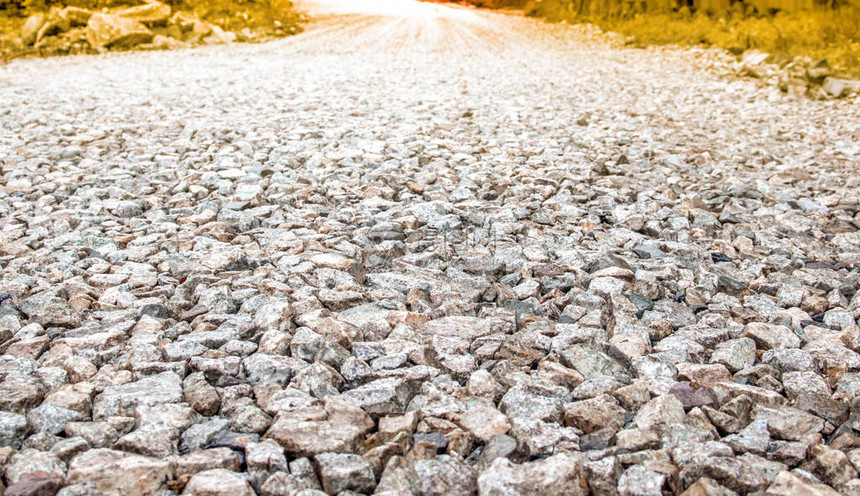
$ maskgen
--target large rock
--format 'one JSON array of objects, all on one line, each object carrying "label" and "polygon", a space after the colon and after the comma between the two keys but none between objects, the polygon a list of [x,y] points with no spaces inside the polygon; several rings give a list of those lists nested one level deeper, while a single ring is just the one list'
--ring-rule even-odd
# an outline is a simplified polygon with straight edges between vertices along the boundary
[{"label": "large rock", "polygon": [[323,404],[317,403],[313,405],[279,413],[274,422],[264,436],[280,443],[289,454],[299,456],[314,456],[325,452],[344,453],[355,453],[363,441],[365,435],[373,429],[374,423],[364,410],[338,397],[326,397]]},{"label": "large rock", "polygon": [[683,492],[681,496],[739,496],[736,492],[722,486],[712,479],[707,477],[701,477],[685,491]]},{"label": "large rock", "polygon": [[287,460],[283,449],[278,443],[270,439],[254,443],[249,443],[245,446],[245,450],[246,463],[249,471],[261,471],[270,472],[282,470],[287,470]]},{"label": "large rock", "polygon": [[590,344],[576,344],[560,353],[561,362],[566,366],[575,369],[586,379],[591,379],[601,377],[611,377],[624,384],[628,384],[631,379],[631,373],[620,363]]},{"label": "large rock", "polygon": [[830,77],[826,77],[822,86],[822,90],[830,96],[836,98],[847,96],[856,93],[860,90],[860,82],[854,79],[849,79]]},{"label": "large rock", "polygon": [[0,411],[20,414],[24,414],[41,403],[43,399],[45,391],[43,386],[36,381],[29,380],[9,380],[8,378],[0,383]]},{"label": "large rock", "polygon": [[69,422],[81,420],[83,415],[79,412],[60,407],[46,402],[29,412],[27,416],[27,420],[30,427],[33,432],[46,432],[50,434],[57,434],[64,431],[65,425]]},{"label": "large rock", "polygon": [[682,422],[686,419],[683,404],[675,395],[667,394],[651,400],[639,410],[635,417],[635,422],[640,429],[650,430],[664,428],[673,424]]},{"label": "large rock", "polygon": [[623,427],[627,418],[627,411],[616,403],[613,398],[606,395],[565,405],[565,425],[575,427],[587,434],[609,427],[616,431]]},{"label": "large rock", "polygon": [[172,463],[166,460],[131,454],[109,449],[95,449],[84,452],[72,459],[69,465],[67,484],[73,484],[83,482],[93,483],[105,496],[144,496],[153,494],[163,489],[165,481],[173,478],[173,468]]},{"label": "large rock", "polygon": [[677,397],[681,402],[685,410],[697,407],[708,406],[714,408],[716,407],[716,398],[711,389],[700,384],[695,384],[688,381],[681,381],[672,386],[667,392]]},{"label": "large rock", "polygon": [[28,430],[28,423],[27,418],[22,415],[0,411],[0,446],[18,448],[21,442],[25,436]]},{"label": "large rock", "polygon": [[777,438],[792,441],[797,441],[805,439],[821,431],[824,427],[824,420],[814,415],[789,407],[768,407],[756,404],[752,412],[753,419],[766,422],[769,432]]},{"label": "large rock", "polygon": [[765,492],[765,496],[839,496],[839,493],[833,489],[823,484],[811,482],[801,479],[787,470],[779,473]]},{"label": "large rock", "polygon": [[69,305],[61,288],[52,288],[35,294],[23,300],[17,305],[19,310],[30,317],[30,323],[34,322],[46,327],[52,326],[67,327],[76,327],[80,326],[82,322],[80,313],[73,310]]},{"label": "large rock", "polygon": [[811,462],[810,467],[822,481],[833,486],[838,487],[858,478],[858,471],[853,467],[845,453],[837,449],[820,444],[812,446],[809,450],[809,458]]},{"label": "large rock", "polygon": [[47,19],[46,13],[37,13],[28,17],[22,28],[21,35],[21,41],[26,46],[33,45],[37,38],[38,33],[45,23]]},{"label": "large rock", "polygon": [[150,0],[143,4],[116,11],[116,15],[139,22],[148,26],[166,24],[171,15],[171,7],[163,3],[154,0]]},{"label": "large rock", "polygon": [[732,490],[742,493],[750,493],[767,488],[778,474],[786,469],[785,465],[777,462],[773,462],[753,454],[747,453],[737,457],[724,456],[716,457],[704,457],[700,462],[696,462],[693,466],[686,467],[691,476],[706,476],[714,479],[721,484]]},{"label": "large rock", "polygon": [[134,415],[137,406],[152,406],[164,403],[178,403],[184,400],[181,380],[178,375],[172,372],[164,372],[157,375],[144,378],[135,382],[105,388],[103,392],[96,397],[93,403],[93,419],[101,419],[118,415],[130,416]]},{"label": "large rock", "polygon": [[517,465],[506,458],[497,458],[478,478],[478,490],[480,496],[507,496],[511,495],[526,496],[538,496],[550,494],[562,494],[572,496],[585,496],[589,494],[583,477],[579,458],[570,454],[565,453],[552,456],[546,459]]},{"label": "large rock", "polygon": [[480,404],[470,408],[460,416],[460,425],[475,437],[485,442],[497,436],[506,434],[511,429],[511,424],[505,415],[495,408],[485,405]]},{"label": "large rock", "polygon": [[337,494],[349,490],[364,493],[371,493],[376,486],[376,482],[370,465],[362,456],[351,454],[323,453],[315,457],[322,486],[324,491],[331,495]]},{"label": "large rock", "polygon": [[56,474],[42,471],[38,471],[24,474],[20,477],[17,482],[11,484],[3,494],[6,496],[53,496],[62,488],[64,480],[61,476]]},{"label": "large rock", "polygon": [[182,494],[189,496],[255,496],[255,492],[247,480],[237,473],[221,468],[196,473],[189,481]]},{"label": "large rock", "polygon": [[569,400],[569,394],[564,387],[550,388],[544,384],[524,382],[510,388],[499,403],[499,409],[511,419],[520,418],[532,420],[540,420],[548,422],[560,422],[564,417],[563,403]]},{"label": "large rock", "polygon": [[662,487],[666,479],[665,475],[649,469],[641,465],[635,465],[628,468],[620,477],[618,483],[618,492],[619,496],[662,496]]},{"label": "large rock", "polygon": [[376,489],[377,494],[386,491],[410,491],[415,496],[469,496],[474,495],[477,489],[476,475],[474,469],[457,456],[441,455],[434,458],[428,459],[411,460],[405,457],[394,457],[387,464]]},{"label": "large rock", "polygon": [[[89,10],[72,6],[68,6],[60,10],[55,8],[50,11],[36,34],[34,42],[36,46],[42,45],[46,37],[54,35],[58,35],[68,32],[72,27],[85,26],[92,14]],[[22,30],[22,35],[27,34],[29,42],[30,34],[28,30]]]},{"label": "large rock", "polygon": [[60,16],[68,20],[70,27],[85,26],[94,12],[83,8],[73,6],[68,6],[60,11]]},{"label": "large rock", "polygon": [[453,316],[429,321],[422,325],[419,330],[419,334],[429,343],[433,336],[440,336],[461,338],[471,342],[479,338],[492,334],[497,333],[501,331],[497,322],[491,320],[465,316]]},{"label": "large rock", "polygon": [[[218,468],[226,469],[232,471],[237,471],[241,468],[238,453],[229,448],[223,447],[209,449],[198,449],[180,457],[176,460],[175,473],[175,477],[182,478],[184,475],[189,476],[202,472]],[[250,463],[250,454],[248,457],[248,466],[249,470],[256,470],[259,466],[259,459],[255,457],[255,464]],[[271,465],[276,466],[277,460]]]},{"label": "large rock", "polygon": [[416,391],[408,382],[402,379],[393,377],[380,379],[343,393],[341,398],[363,409],[369,414],[375,417],[385,415],[394,415],[403,413]]},{"label": "large rock", "polygon": [[51,473],[61,476],[66,472],[66,464],[55,455],[49,452],[43,451],[36,449],[27,449],[13,455],[5,467],[5,473],[6,481],[12,483],[18,482],[20,478],[27,474],[37,472]]},{"label": "large rock", "polygon": [[723,342],[718,344],[712,354],[710,360],[712,364],[721,364],[733,372],[737,372],[748,366],[752,365],[755,360],[756,344],[754,340],[744,337]]},{"label": "large rock", "polygon": [[754,340],[758,348],[766,350],[781,348],[799,348],[801,344],[801,339],[790,328],[780,325],[757,322],[753,322],[746,325],[743,335]]},{"label": "large rock", "polygon": [[127,49],[143,43],[149,43],[154,35],[142,24],[134,20],[115,15],[102,13],[95,13],[89,19],[86,30],[86,37],[89,44],[94,48]]}]

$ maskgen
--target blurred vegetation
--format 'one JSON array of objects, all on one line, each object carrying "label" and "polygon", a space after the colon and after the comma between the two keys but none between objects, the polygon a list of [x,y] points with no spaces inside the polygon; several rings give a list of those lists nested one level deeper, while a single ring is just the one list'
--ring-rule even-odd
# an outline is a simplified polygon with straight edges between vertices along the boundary
[{"label": "blurred vegetation", "polygon": [[491,8],[522,8],[529,4],[528,0],[469,0],[466,2],[480,7]]},{"label": "blurred vegetation", "polygon": [[[247,27],[252,29],[259,28],[270,29],[277,23],[283,26],[298,26],[300,19],[290,0],[159,0],[171,6],[173,11],[181,10],[194,13],[200,18],[217,25],[227,30],[239,30]],[[0,20],[0,30],[15,24],[14,18],[24,18],[32,13],[46,11],[53,7],[75,6],[92,10],[138,5],[146,2],[142,0],[0,0],[0,18],[5,17],[7,21]]]},{"label": "blurred vegetation", "polygon": [[228,30],[239,30],[246,27],[252,28],[271,28],[276,21],[284,26],[293,26],[299,24],[300,18],[294,9],[291,0],[172,0],[169,2],[175,10],[185,10],[195,13],[198,17]]},{"label": "blurred vegetation", "polygon": [[665,0],[644,1],[614,0],[535,0],[525,7],[528,14],[545,18],[552,21],[585,22],[592,23],[608,31],[615,31],[626,36],[629,43],[639,46],[672,44],[717,46],[739,54],[746,50],[754,49],[775,54],[825,59],[839,72],[860,76],[860,6],[856,3],[829,0],[824,4],[818,4],[786,1],[783,9],[777,8],[783,0],[759,1],[748,3],[737,2],[723,5],[712,1],[706,7],[699,2],[678,4]]}]

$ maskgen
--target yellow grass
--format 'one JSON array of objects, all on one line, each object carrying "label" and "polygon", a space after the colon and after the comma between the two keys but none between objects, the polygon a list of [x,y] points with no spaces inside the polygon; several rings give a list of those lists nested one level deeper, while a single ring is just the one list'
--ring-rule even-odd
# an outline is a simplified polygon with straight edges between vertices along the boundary
[{"label": "yellow grass", "polygon": [[774,54],[785,53],[791,56],[805,56],[814,59],[826,59],[837,72],[860,76],[860,9],[848,6],[837,9],[792,14],[780,13],[773,15],[745,15],[737,11],[714,17],[704,14],[692,14],[684,7],[679,12],[609,16],[571,16],[567,10],[552,4],[558,0],[546,0],[530,8],[530,13],[556,21],[565,19],[570,22],[591,22],[606,30],[618,32],[628,37],[632,43],[639,45],[663,45],[667,44],[694,45],[702,44],[724,48],[736,53],[753,48]]},{"label": "yellow grass", "polygon": [[[285,27],[294,26],[298,31],[300,18],[290,0],[159,0],[170,5],[175,10],[189,11],[208,21],[228,30],[238,30],[244,28],[272,28],[276,21]],[[11,30],[19,29],[25,17],[33,12],[45,11],[52,7],[75,6],[96,10],[125,5],[137,5],[137,0],[0,0],[0,31],[9,35]]]}]

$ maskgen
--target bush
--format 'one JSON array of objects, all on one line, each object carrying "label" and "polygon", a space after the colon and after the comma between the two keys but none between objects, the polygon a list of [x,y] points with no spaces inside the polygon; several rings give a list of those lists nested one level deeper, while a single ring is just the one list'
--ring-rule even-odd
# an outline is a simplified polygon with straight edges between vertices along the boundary
[{"label": "bush", "polygon": [[786,53],[791,56],[805,56],[814,59],[824,58],[839,72],[860,75],[860,9],[845,2],[835,8],[819,7],[812,11],[794,13],[782,12],[759,14],[748,5],[737,3],[729,10],[718,15],[691,13],[689,8],[657,3],[657,8],[642,9],[642,3],[622,2],[618,0],[543,0],[534,2],[527,7],[527,13],[553,21],[590,22],[604,29],[618,32],[627,36],[632,44],[643,46],[672,44],[717,46],[738,53],[752,48],[771,53]]},{"label": "bush", "polygon": [[[276,27],[277,22],[287,32],[293,33],[301,31],[301,18],[295,10],[291,0],[158,0],[171,6],[173,11],[181,10],[194,13],[198,17],[228,30],[237,31],[247,28],[269,31]],[[25,17],[36,12],[43,12],[55,7],[73,6],[94,10],[142,4],[144,0],[0,0],[0,34],[18,32]]]},{"label": "bush", "polygon": [[528,0],[466,0],[466,2],[479,7],[492,8],[523,8],[527,4]]},{"label": "bush", "polygon": [[298,25],[298,17],[290,0],[174,0],[173,8],[192,12],[200,17],[221,27],[228,30],[238,30],[245,27],[256,28],[270,28],[277,21],[284,25]]}]

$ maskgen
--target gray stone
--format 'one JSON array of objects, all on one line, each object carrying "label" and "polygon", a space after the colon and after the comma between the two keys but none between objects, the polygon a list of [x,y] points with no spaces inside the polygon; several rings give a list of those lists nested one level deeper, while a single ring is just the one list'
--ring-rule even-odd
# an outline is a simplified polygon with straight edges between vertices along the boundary
[{"label": "gray stone", "polygon": [[618,481],[618,494],[621,496],[662,496],[662,487],[666,480],[666,476],[640,465],[633,465],[623,472]]},{"label": "gray stone", "polygon": [[711,356],[710,363],[717,363],[725,365],[731,372],[737,372],[754,363],[755,359],[756,344],[752,339],[744,337],[745,338],[734,339],[718,344]]},{"label": "gray stone", "polygon": [[259,494],[262,496],[293,496],[303,490],[309,489],[305,484],[289,473],[285,471],[281,471],[273,474],[265,480],[260,489]]},{"label": "gray stone", "polygon": [[584,482],[580,461],[576,456],[568,454],[558,454],[542,460],[515,465],[508,458],[497,458],[478,478],[478,494],[497,496],[513,494],[526,495],[540,495],[552,493],[586,496],[589,492]]},{"label": "gray stone", "polygon": [[350,490],[362,493],[371,493],[376,485],[373,472],[367,461],[359,455],[351,454],[321,453],[314,457],[316,462],[323,490],[331,495]]},{"label": "gray stone", "polygon": [[183,401],[184,397],[181,384],[181,379],[173,372],[164,372],[157,375],[148,377],[126,384],[108,387],[100,394],[96,396],[93,405],[93,419],[102,419],[116,415],[133,415],[135,406],[150,406],[163,403],[177,403]]},{"label": "gray stone", "polygon": [[858,477],[858,472],[850,463],[847,456],[841,451],[822,444],[811,446],[808,452],[812,470],[819,476],[821,480],[832,486],[838,487]]},{"label": "gray stone", "polygon": [[498,458],[505,458],[513,461],[517,461],[517,440],[507,435],[499,435],[490,439],[485,445],[481,452],[481,456],[476,466],[477,472],[482,473]]},{"label": "gray stone", "polygon": [[821,431],[824,427],[824,420],[808,413],[789,407],[768,407],[756,405],[753,410],[752,415],[754,419],[766,422],[769,432],[777,438],[792,441],[798,441],[803,440]]},{"label": "gray stone", "polygon": [[800,478],[788,471],[783,471],[778,474],[764,493],[768,496],[838,496],[840,493],[829,487],[823,484],[806,481]]},{"label": "gray stone", "polygon": [[83,415],[79,412],[60,407],[49,403],[44,403],[29,412],[27,416],[28,423],[32,432],[46,432],[50,434],[57,434],[64,432],[66,424],[69,422],[82,420]]},{"label": "gray stone", "polygon": [[256,471],[275,472],[288,470],[287,460],[282,447],[273,440],[268,439],[257,443],[250,443],[245,446],[245,450],[246,463],[249,471]]},{"label": "gray stone", "polygon": [[[200,449],[179,457],[176,461],[175,466],[175,475],[180,479],[185,475],[193,475],[197,473],[219,468],[231,471],[238,471],[240,467],[240,459],[236,452],[226,447],[206,449]],[[250,463],[247,468],[252,469]]]},{"label": "gray stone", "polygon": [[629,371],[621,364],[596,348],[590,345],[584,344],[579,344],[560,352],[560,358],[565,366],[575,369],[587,379],[603,376],[608,376],[613,378],[624,384],[628,384],[631,379]]},{"label": "gray stone", "polygon": [[565,424],[576,428],[587,434],[609,427],[616,431],[621,429],[627,421],[628,413],[625,409],[618,405],[613,398],[605,395],[596,398],[572,403],[565,406]]},{"label": "gray stone", "polygon": [[226,496],[230,495],[243,496],[255,496],[256,494],[249,482],[243,478],[240,474],[223,469],[213,469],[197,473],[191,477],[182,494],[190,496]]},{"label": "gray stone", "polygon": [[57,493],[61,488],[64,481],[62,476],[56,474],[44,472],[35,472],[33,473],[26,473],[19,477],[17,482],[9,485],[4,492],[4,496],[30,496],[53,495]]},{"label": "gray stone", "polygon": [[18,482],[23,475],[40,471],[57,475],[61,477],[65,475],[66,469],[66,464],[60,460],[57,456],[49,452],[30,449],[13,454],[5,468],[5,475],[7,482],[14,484]]},{"label": "gray stone", "polygon": [[73,458],[69,464],[67,479],[67,484],[71,484],[87,482],[94,484],[105,496],[120,495],[140,496],[154,493],[164,488],[164,482],[173,477],[173,468],[169,461],[107,449],[94,449],[85,452]]},{"label": "gray stone", "polygon": [[406,407],[416,392],[413,386],[403,379],[397,378],[383,378],[345,392],[340,396],[345,400],[363,409],[370,415],[376,417],[384,415],[395,415],[403,413]]},{"label": "gray stone", "polygon": [[635,416],[634,420],[639,428],[649,430],[666,428],[676,423],[682,423],[686,418],[683,405],[674,395],[667,394],[655,398],[651,400],[640,409]]},{"label": "gray stone", "polygon": [[347,453],[356,452],[365,435],[374,427],[374,423],[363,410],[342,399],[330,397],[325,399],[324,403],[278,414],[265,436],[276,441],[284,447],[287,453],[304,456],[313,456],[324,452]]},{"label": "gray stone", "polygon": [[757,322],[753,322],[746,325],[743,332],[743,336],[748,337],[754,340],[759,349],[769,350],[779,348],[799,348],[801,344],[801,339],[789,328],[785,326]]},{"label": "gray stone", "polygon": [[17,448],[23,440],[27,433],[28,429],[28,422],[25,416],[7,412],[0,412],[0,446],[5,446]]}]

